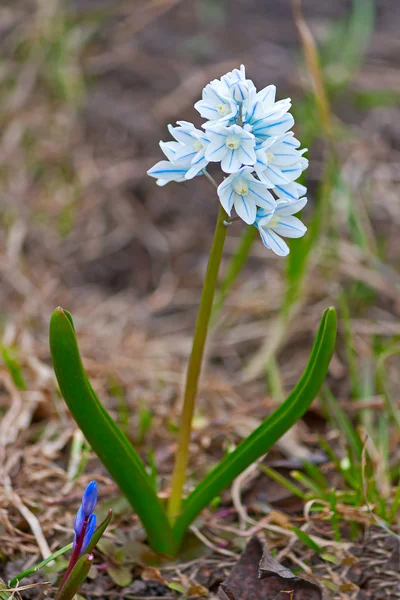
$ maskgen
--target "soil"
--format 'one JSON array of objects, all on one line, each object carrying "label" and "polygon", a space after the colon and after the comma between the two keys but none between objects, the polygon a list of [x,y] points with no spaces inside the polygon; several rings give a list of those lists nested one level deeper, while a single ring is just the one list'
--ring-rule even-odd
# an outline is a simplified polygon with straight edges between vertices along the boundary
[{"label": "soil", "polygon": [[[28,388],[21,393],[1,366],[0,406],[2,411],[0,454],[0,576],[5,582],[25,567],[41,559],[37,539],[18,507],[18,498],[39,520],[42,532],[52,551],[70,542],[74,513],[85,485],[94,477],[99,483],[102,508],[121,503],[117,489],[92,453],[75,483],[67,475],[76,428],[56,392],[47,342],[48,319],[55,306],[62,305],[74,314],[84,361],[94,386],[112,415],[118,419],[121,396],[128,410],[127,434],[145,458],[152,447],[164,489],[171,469],[180,392],[216,214],[216,203],[207,181],[158,188],[144,172],[162,157],[157,141],[168,138],[166,125],[182,119],[200,123],[193,106],[206,82],[243,63],[257,86],[276,84],[279,98],[290,96],[295,104],[309,89],[289,0],[173,0],[162,2],[115,0],[75,0],[66,9],[80,31],[90,31],[91,38],[78,62],[85,77],[85,89],[76,106],[65,105],[42,76],[16,119],[37,135],[31,155],[14,148],[10,129],[3,131],[0,167],[6,172],[4,205],[13,216],[1,227],[0,248],[2,281],[0,292],[3,344],[17,347]],[[356,350],[361,357],[367,357],[372,337],[387,327],[393,339],[398,339],[400,242],[399,225],[400,108],[393,105],[359,109],[353,101],[356,93],[400,88],[398,35],[400,19],[397,0],[377,0],[375,28],[363,63],[354,72],[350,86],[333,101],[334,120],[347,131],[338,143],[346,181],[368,199],[368,212],[374,234],[384,242],[389,260],[372,273],[352,245],[335,248],[347,257],[338,268],[326,263],[312,272],[300,319],[294,321],[278,357],[285,389],[291,388],[302,371],[322,309],[337,299],[339,286],[369,285],[376,297],[371,306],[359,306],[353,322]],[[211,338],[199,399],[199,416],[193,436],[191,469],[194,479],[220,458],[230,444],[236,443],[275,406],[260,377],[245,386],[239,374],[259,348],[281,302],[283,264],[257,244],[227,303],[225,313]],[[227,491],[218,510],[205,512],[199,525],[212,547],[161,570],[161,581],[143,580],[143,566],[132,566],[132,584],[118,588],[106,572],[107,556],[96,553],[97,577],[84,585],[81,592],[86,599],[179,597],[168,585],[177,582],[186,590],[215,594],[247,542]],[[395,538],[368,524],[338,567],[314,558],[283,535],[266,533],[271,546],[291,569],[309,561],[314,577],[335,582],[333,590],[326,588],[327,598],[343,600],[394,600],[400,596],[396,573],[400,556]],[[258,523],[272,507],[274,514],[270,524],[283,527],[289,517],[302,522],[303,506],[285,490],[256,472],[243,487],[245,508]],[[317,405],[313,406],[292,440],[274,447],[266,461],[286,474],[298,466],[299,447],[319,464],[327,459],[318,446],[318,434],[338,442]],[[349,17],[352,2],[303,0],[304,16],[318,43],[325,41],[336,24]],[[17,39],[34,25],[35,2],[18,1],[0,8],[1,43],[6,56],[13,53],[13,29]],[[108,535],[119,546],[144,537],[136,517],[123,505]],[[346,408],[350,397],[348,372],[342,340],[329,373],[329,382]],[[311,206],[321,177],[322,141],[311,148],[309,183]],[[55,587],[40,586],[20,592],[23,599],[53,597]],[[242,230],[234,223],[229,234],[223,268],[235,249]],[[145,406],[152,412],[151,429],[141,435],[138,413]],[[389,382],[397,390],[399,361],[392,359]],[[39,573],[22,583],[55,582],[55,576]],[[389,447],[396,461],[396,439]],[[316,535],[321,535],[322,523],[315,523]],[[218,529],[220,525],[233,527],[231,532]]]}]

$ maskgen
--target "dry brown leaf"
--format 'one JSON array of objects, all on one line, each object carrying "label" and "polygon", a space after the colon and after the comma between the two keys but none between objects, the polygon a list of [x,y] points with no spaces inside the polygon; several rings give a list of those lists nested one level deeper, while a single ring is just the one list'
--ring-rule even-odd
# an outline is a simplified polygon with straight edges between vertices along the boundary
[{"label": "dry brown leaf", "polygon": [[247,545],[245,550],[226,581],[221,584],[218,594],[219,600],[282,600],[290,598],[291,594],[293,598],[296,592],[295,600],[324,600],[323,589],[316,583],[308,579],[294,575],[291,571],[276,561],[269,552],[263,539],[258,536],[254,536]]}]

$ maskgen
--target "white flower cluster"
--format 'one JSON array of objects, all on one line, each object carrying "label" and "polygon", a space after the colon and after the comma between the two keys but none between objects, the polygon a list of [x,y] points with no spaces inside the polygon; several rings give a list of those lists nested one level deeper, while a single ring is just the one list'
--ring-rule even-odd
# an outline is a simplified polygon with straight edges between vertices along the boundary
[{"label": "white flower cluster", "polygon": [[274,85],[270,85],[258,92],[252,81],[246,78],[244,65],[228,73],[219,80],[214,80],[204,88],[201,100],[195,104],[195,108],[206,121],[202,126],[204,131],[185,121],[178,121],[176,127],[168,126],[169,132],[176,141],[160,142],[160,146],[167,159],[159,162],[147,172],[156,179],[159,186],[172,181],[183,182],[203,173],[209,162],[220,162],[222,171],[228,175],[218,187],[218,196],[223,207],[230,217],[233,207],[238,216],[248,224],[254,224],[258,229],[265,246],[281,256],[289,254],[289,248],[281,236],[294,238],[303,236],[306,231],[304,224],[293,215],[302,209],[308,200],[304,197],[307,189],[295,181],[309,164],[303,156],[307,149],[299,149],[300,143],[290,130],[295,121],[289,111],[291,104],[290,99],[275,101],[276,89]]}]

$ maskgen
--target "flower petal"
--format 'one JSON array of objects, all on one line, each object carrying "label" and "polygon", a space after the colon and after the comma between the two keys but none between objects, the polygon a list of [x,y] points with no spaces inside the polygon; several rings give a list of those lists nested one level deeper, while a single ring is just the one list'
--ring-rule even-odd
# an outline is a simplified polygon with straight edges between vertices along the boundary
[{"label": "flower petal", "polygon": [[256,154],[254,148],[254,140],[242,140],[241,146],[238,149],[238,154],[241,164],[250,165],[254,165],[257,159]]},{"label": "flower petal", "polygon": [[260,184],[261,185],[257,185],[259,182],[255,183],[251,182],[249,186],[249,195],[255,205],[268,210],[276,208],[276,201],[272,195],[260,181]]},{"label": "flower petal", "polygon": [[238,150],[232,150],[226,149],[228,150],[224,156],[221,162],[221,167],[224,172],[229,173],[234,173],[240,169],[242,163],[239,158]]},{"label": "flower petal", "polygon": [[263,121],[258,124],[254,126],[253,131],[256,136],[272,136],[279,135],[284,133],[294,125],[294,121],[293,116],[289,113],[287,113],[278,120],[272,119],[267,121]]},{"label": "flower petal", "polygon": [[181,146],[181,147],[176,153],[173,159],[174,163],[180,166],[184,166],[188,167],[191,163],[193,159],[197,154],[197,150],[194,150],[192,146]]},{"label": "flower petal", "polygon": [[173,161],[175,155],[178,150],[182,148],[182,145],[178,142],[166,142],[160,141],[159,144],[161,149],[168,160]]},{"label": "flower petal", "polygon": [[293,200],[287,199],[283,200],[279,200],[276,209],[276,213],[280,216],[289,216],[295,214],[301,210],[307,203],[307,199],[308,198],[304,197],[297,200]]},{"label": "flower petal", "polygon": [[247,224],[253,224],[256,218],[256,206],[252,200],[248,196],[244,196],[237,194],[235,194],[234,208],[239,217]]},{"label": "flower petal", "polygon": [[296,164],[285,167],[281,169],[281,172],[284,177],[289,182],[293,181],[299,177],[304,169],[302,167],[301,163],[296,163]]},{"label": "flower petal", "polygon": [[258,227],[260,234],[262,240],[265,246],[270,249],[279,256],[287,256],[289,253],[289,248],[285,241],[280,238],[274,231],[267,227]]},{"label": "flower petal", "polygon": [[201,100],[195,103],[194,108],[200,113],[201,117],[209,120],[213,120],[217,119],[221,116],[218,111],[209,101],[205,100]]},{"label": "flower petal", "polygon": [[228,149],[225,142],[225,138],[221,138],[218,145],[213,139],[207,147],[205,152],[205,156],[208,161],[214,162],[218,162],[222,160],[226,153],[227,153]]},{"label": "flower petal", "polygon": [[194,177],[208,165],[208,162],[205,157],[204,149],[201,149],[195,156],[192,160],[191,165],[189,169],[185,175],[185,179],[191,179]]},{"label": "flower petal", "polygon": [[282,219],[278,224],[273,226],[274,231],[278,234],[285,237],[292,238],[298,238],[303,236],[306,232],[307,228],[297,217],[291,216],[287,216],[282,218]]},{"label": "flower petal", "polygon": [[[187,144],[190,145],[193,143],[194,137],[188,130],[190,128],[187,126],[183,127],[181,126],[175,127],[171,125],[168,125],[168,129],[171,135],[179,142],[185,145]],[[188,125],[192,125],[193,130],[195,130],[194,125],[190,124]]]},{"label": "flower petal", "polygon": [[276,166],[268,165],[266,168],[265,172],[265,176],[275,185],[283,185],[290,182],[290,181],[283,173],[283,172],[280,168]]},{"label": "flower petal", "polygon": [[160,161],[150,169],[146,173],[152,177],[157,178],[167,181],[175,181],[181,177],[185,177],[184,176],[187,170],[187,168],[180,167],[168,161]]},{"label": "flower petal", "polygon": [[277,185],[274,189],[279,198],[286,199],[288,198],[292,200],[298,200],[299,196],[299,184],[291,183],[283,185]]},{"label": "flower petal", "polygon": [[230,217],[232,208],[234,203],[236,194],[231,185],[223,185],[226,181],[226,180],[218,187],[217,192],[222,206]]},{"label": "flower petal", "polygon": [[257,215],[256,219],[257,223],[257,226],[262,226],[262,227],[268,224],[275,212],[275,208],[269,208],[269,209],[262,207],[257,210]]},{"label": "flower petal", "polygon": [[275,102],[276,92],[276,86],[274,85],[269,85],[264,88],[257,93],[257,99],[267,105],[273,104]]}]

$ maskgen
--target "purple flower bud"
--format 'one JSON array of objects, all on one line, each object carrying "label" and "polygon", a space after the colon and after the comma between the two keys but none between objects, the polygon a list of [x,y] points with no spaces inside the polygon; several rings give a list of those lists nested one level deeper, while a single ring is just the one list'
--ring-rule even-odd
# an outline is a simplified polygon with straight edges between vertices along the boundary
[{"label": "purple flower bud", "polygon": [[77,512],[76,517],[75,515],[74,528],[75,533],[78,537],[81,534],[83,525],[84,525],[85,515],[82,506],[81,506]]},{"label": "purple flower bud", "polygon": [[77,536],[78,535],[74,534],[73,545],[72,549],[74,550],[76,546],[77,540]]},{"label": "purple flower bud", "polygon": [[92,514],[89,519],[81,551],[81,555],[85,550],[95,530],[96,526],[96,515]]},{"label": "purple flower bud", "polygon": [[87,518],[91,515],[94,509],[97,502],[98,496],[97,485],[95,481],[91,481],[88,485],[82,497],[82,506],[84,514]]}]

